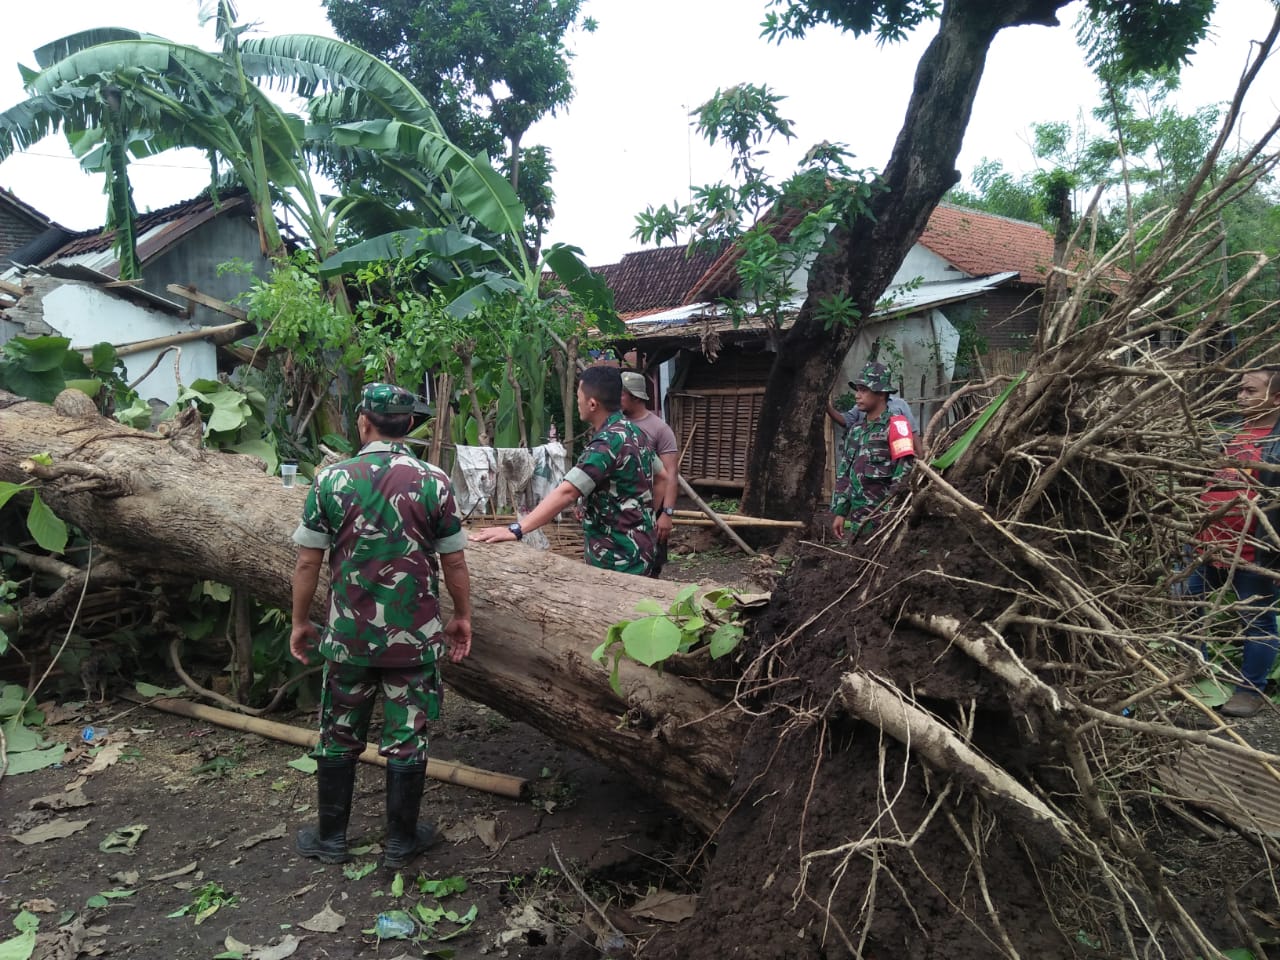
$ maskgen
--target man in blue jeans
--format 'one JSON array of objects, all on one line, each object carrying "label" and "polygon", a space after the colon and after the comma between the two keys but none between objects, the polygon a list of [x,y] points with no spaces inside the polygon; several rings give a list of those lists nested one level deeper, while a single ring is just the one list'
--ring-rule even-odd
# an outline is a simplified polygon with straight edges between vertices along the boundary
[{"label": "man in blue jeans", "polygon": [[1276,578],[1280,572],[1269,569],[1275,552],[1267,547],[1272,538],[1256,518],[1257,507],[1270,508],[1280,486],[1280,471],[1260,469],[1258,464],[1280,464],[1280,367],[1243,373],[1237,397],[1243,419],[1223,442],[1224,455],[1242,465],[1224,467],[1215,474],[1200,499],[1205,511],[1215,517],[1197,536],[1200,565],[1187,580],[1186,593],[1192,597],[1216,593],[1229,585],[1236,598],[1236,610],[1242,623],[1243,657],[1240,681],[1232,697],[1220,708],[1223,715],[1234,717],[1252,717],[1264,707],[1264,689],[1280,648],[1277,627],[1276,605],[1280,595]]}]

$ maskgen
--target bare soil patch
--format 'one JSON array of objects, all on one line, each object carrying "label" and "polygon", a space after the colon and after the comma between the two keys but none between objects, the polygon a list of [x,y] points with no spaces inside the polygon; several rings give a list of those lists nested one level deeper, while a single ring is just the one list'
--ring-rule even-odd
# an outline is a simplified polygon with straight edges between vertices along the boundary
[{"label": "bare soil patch", "polygon": [[[441,829],[441,840],[403,875],[405,893],[393,897],[394,874],[381,868],[355,877],[374,862],[383,832],[383,771],[361,765],[349,835],[354,848],[367,848],[348,865],[324,866],[295,854],[294,831],[314,817],[314,778],[287,765],[305,753],[299,748],[118,702],[69,711],[47,734],[76,747],[62,766],[4,779],[0,904],[6,928],[25,903],[42,918],[36,957],[208,958],[227,950],[227,937],[258,948],[301,937],[296,957],[428,956],[431,949],[453,949],[453,956],[553,956],[578,941],[595,956],[595,933],[581,921],[585,906],[561,871],[560,860],[596,902],[638,899],[650,885],[683,886],[667,864],[687,838],[681,823],[617,774],[482,706],[453,696],[433,732],[432,755],[529,778],[530,799],[516,801],[428,780],[421,816]],[[464,914],[474,903],[477,918],[466,932],[449,941],[381,942],[370,932],[380,911],[411,909],[419,903]],[[121,759],[86,777],[94,758],[79,745],[81,728],[88,722],[109,727],[108,746],[122,747]],[[58,820],[89,822],[70,836],[24,846],[11,837]],[[194,911],[172,918],[211,884],[236,900],[197,923]],[[67,787],[82,779],[88,806],[69,810],[30,809],[37,797],[68,797]],[[417,879],[465,878],[468,889],[441,900],[414,889]],[[131,854],[99,849],[113,830],[146,825]],[[311,932],[301,925],[328,908],[345,918],[334,932]],[[92,898],[110,891],[132,891],[91,907]],[[458,928],[445,920],[436,927],[440,936]],[[298,715],[291,722],[309,727],[310,717]]]}]

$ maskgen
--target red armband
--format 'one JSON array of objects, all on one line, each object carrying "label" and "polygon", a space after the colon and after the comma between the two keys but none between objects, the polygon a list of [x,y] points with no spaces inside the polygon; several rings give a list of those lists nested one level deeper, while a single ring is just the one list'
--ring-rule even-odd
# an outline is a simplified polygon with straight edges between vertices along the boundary
[{"label": "red armband", "polygon": [[895,415],[890,417],[888,431],[890,454],[891,461],[895,461],[907,456],[914,456],[915,451],[913,436],[909,421],[905,416]]}]

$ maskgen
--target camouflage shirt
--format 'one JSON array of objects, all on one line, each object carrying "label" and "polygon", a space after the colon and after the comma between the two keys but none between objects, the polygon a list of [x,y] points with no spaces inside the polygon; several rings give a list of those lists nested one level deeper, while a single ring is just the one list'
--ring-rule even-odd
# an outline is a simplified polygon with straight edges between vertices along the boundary
[{"label": "camouflage shirt", "polygon": [[831,507],[833,514],[847,517],[857,523],[868,518],[897,482],[908,474],[914,462],[913,456],[907,455],[894,460],[890,453],[890,420],[896,420],[906,431],[906,440],[910,442],[910,427],[904,418],[896,416],[887,409],[874,420],[856,423],[849,428],[837,472]]},{"label": "camouflage shirt", "polygon": [[292,537],[299,546],[329,550],[330,586],[328,625],[318,649],[328,661],[397,668],[428,662],[438,654],[443,640],[438,600],[439,555],[463,550],[466,540],[448,478],[438,468],[415,457],[404,444],[375,441],[365,445],[357,456],[319,471],[306,499],[302,521]]},{"label": "camouflage shirt", "polygon": [[586,497],[583,526],[586,562],[593,566],[640,575],[646,574],[655,556],[657,543],[652,505],[652,477],[663,468],[640,431],[619,412],[614,412],[605,422],[564,478]]}]

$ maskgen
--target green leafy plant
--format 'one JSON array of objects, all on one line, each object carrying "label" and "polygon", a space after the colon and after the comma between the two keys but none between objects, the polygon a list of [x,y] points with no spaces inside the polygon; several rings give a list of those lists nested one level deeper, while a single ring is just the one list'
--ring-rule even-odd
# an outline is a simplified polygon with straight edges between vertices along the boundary
[{"label": "green leafy plant", "polygon": [[417,881],[419,892],[440,899],[444,899],[454,894],[465,892],[469,886],[467,880],[459,875],[438,879],[431,879],[420,876]]},{"label": "green leafy plant", "polygon": [[238,897],[227,893],[221,886],[214,881],[210,881],[195,891],[192,901],[166,916],[172,918],[194,914],[197,925],[210,917],[223,907],[232,907],[238,905]]},{"label": "green leafy plant", "polygon": [[687,585],[680,590],[672,604],[665,609],[657,600],[646,598],[637,603],[635,609],[646,616],[633,620],[621,621],[610,626],[605,641],[592,652],[592,659],[604,663],[612,654],[613,662],[610,672],[610,684],[615,693],[622,695],[619,679],[620,665],[623,655],[652,668],[678,653],[688,653],[704,645],[713,659],[719,659],[735,650],[745,633],[740,621],[739,598],[733,591],[719,588],[706,591],[698,597],[698,585]]},{"label": "green leafy plant", "polygon": [[[0,480],[0,507],[4,506],[14,495],[25,489],[30,490],[32,498],[26,521],[28,531],[42,548],[53,553],[61,553],[65,549],[68,538],[68,529],[66,524],[58,518],[32,487],[35,481],[29,481],[19,484]],[[32,458],[48,463],[49,457]]]}]

